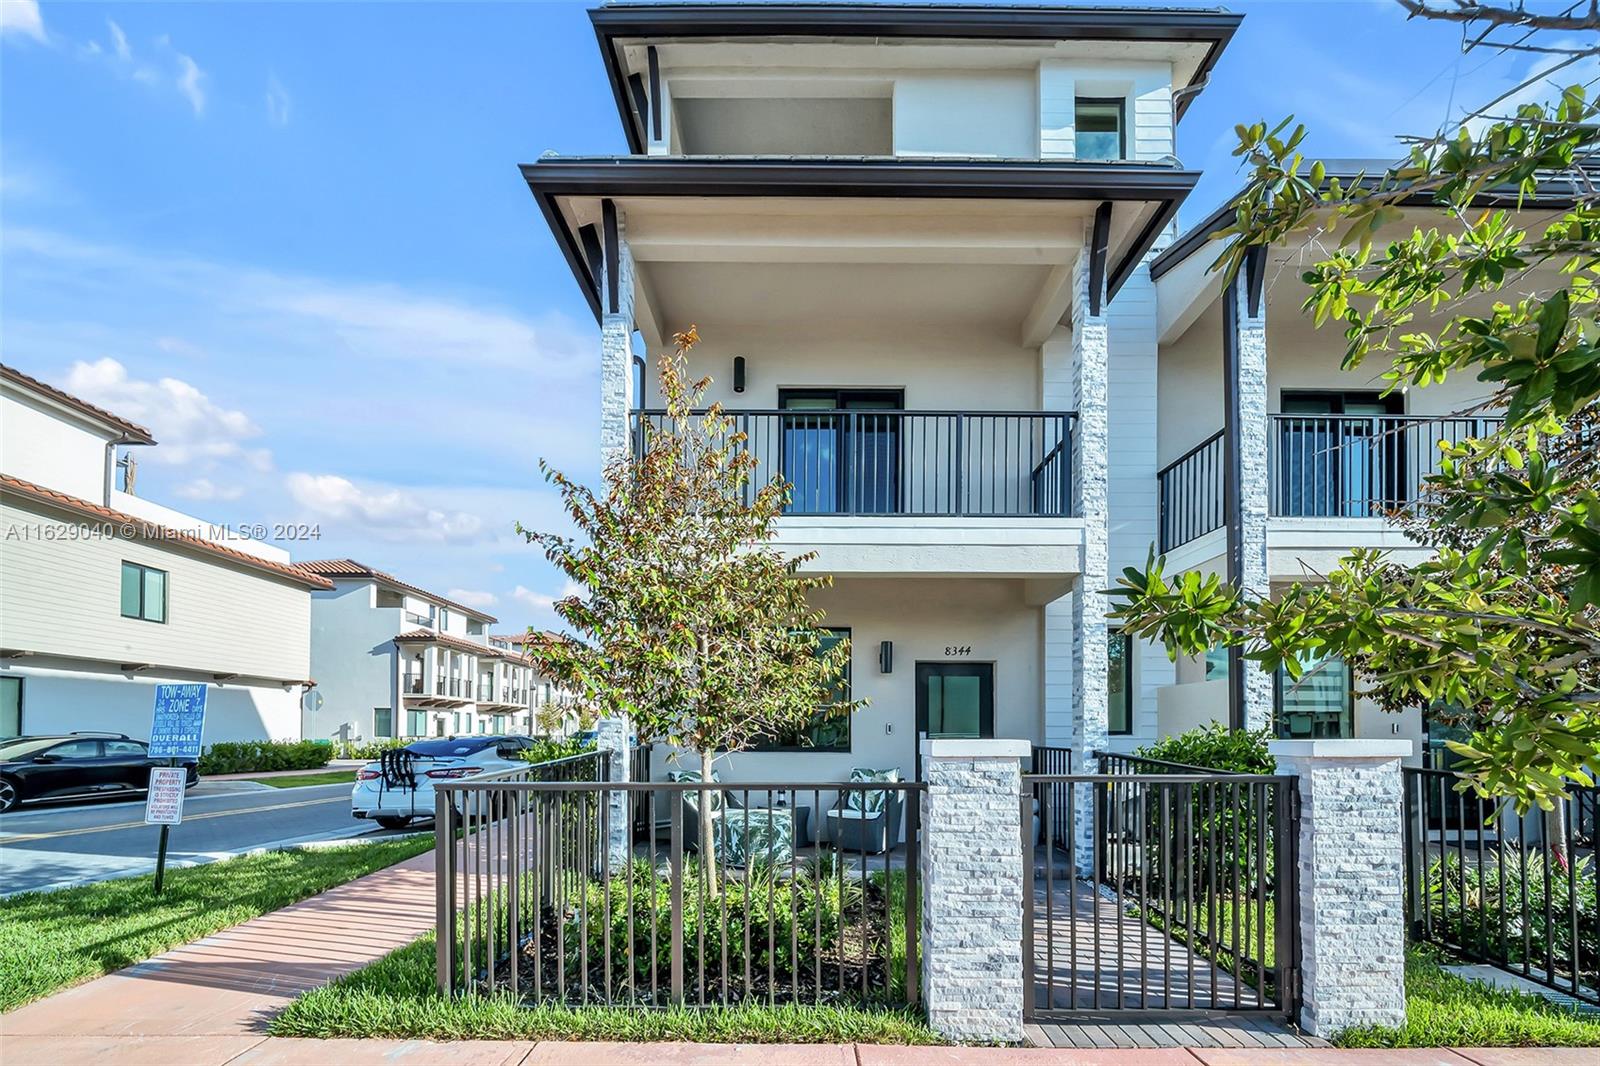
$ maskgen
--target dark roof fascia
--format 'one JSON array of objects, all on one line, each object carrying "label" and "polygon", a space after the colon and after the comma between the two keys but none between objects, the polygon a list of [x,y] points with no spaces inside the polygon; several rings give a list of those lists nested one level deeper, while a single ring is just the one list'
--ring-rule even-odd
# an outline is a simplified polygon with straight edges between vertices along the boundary
[{"label": "dark roof fascia", "polygon": [[[1536,208],[1557,211],[1571,210],[1580,200],[1576,183],[1567,177],[1542,180],[1534,197],[1520,197],[1516,189],[1486,189],[1473,199],[1471,206],[1479,208],[1516,207]],[[1209,242],[1213,234],[1231,224],[1235,217],[1236,205],[1241,190],[1184,233],[1151,262],[1152,279],[1157,279],[1173,269]],[[1323,189],[1336,178],[1346,186],[1360,176],[1379,177],[1392,162],[1380,162],[1370,169],[1327,175]],[[1419,195],[1401,200],[1399,207],[1438,206],[1430,196]]]},{"label": "dark roof fascia", "polygon": [[592,277],[578,241],[554,200],[560,196],[794,196],[1122,201],[1159,201],[1161,205],[1108,275],[1111,296],[1126,280],[1201,176],[1198,172],[1141,164],[1095,164],[1066,161],[970,162],[966,161],[874,162],[784,158],[703,161],[684,157],[556,157],[522,165],[521,170],[598,322],[601,316],[598,280]]},{"label": "dark roof fascia", "polygon": [[1185,91],[1179,99],[1174,120],[1181,118],[1245,16],[1220,9],[1178,9],[882,4],[687,4],[621,4],[598,7],[589,12],[630,149],[638,155],[645,150],[629,109],[624,78],[615,43],[620,38],[775,37],[862,36],[866,37],[1033,40],[1150,40],[1211,41],[1211,47]]}]

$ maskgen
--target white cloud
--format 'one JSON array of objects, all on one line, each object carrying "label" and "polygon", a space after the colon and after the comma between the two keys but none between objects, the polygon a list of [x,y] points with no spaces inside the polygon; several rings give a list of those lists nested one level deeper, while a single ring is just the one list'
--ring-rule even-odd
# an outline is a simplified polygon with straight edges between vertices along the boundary
[{"label": "white cloud", "polygon": [[206,469],[219,464],[235,465],[241,463],[256,471],[271,470],[272,455],[268,449],[248,446],[247,442],[261,435],[261,429],[244,411],[221,407],[193,384],[167,376],[154,381],[132,377],[123,363],[108,357],[92,362],[74,362],[64,385],[67,391],[150,428],[160,445],[140,453],[152,461],[171,465],[194,464]]},{"label": "white cloud", "polygon": [[[154,88],[170,88],[183,96],[197,118],[204,114],[207,100],[205,86],[208,76],[193,57],[175,48],[167,35],[155,38],[153,54],[136,49],[125,30],[115,20],[107,19],[108,42],[104,44],[92,38],[80,46],[79,54],[86,59],[101,64],[118,77]],[[0,0],[0,7],[8,6],[11,0]]]},{"label": "white cloud", "polygon": [[265,97],[266,110],[269,123],[281,127],[289,124],[292,108],[292,100],[286,89],[274,74],[269,73]]},{"label": "white cloud", "polygon": [[296,472],[285,477],[285,484],[292,499],[307,510],[314,519],[344,523],[385,539],[412,541],[419,540],[452,543],[467,543],[483,539],[486,533],[482,519],[465,511],[449,511],[427,505],[412,492],[396,487],[364,488],[339,475]]},{"label": "white cloud", "polygon": [[241,499],[245,490],[239,486],[219,486],[209,479],[200,477],[180,485],[174,490],[177,495],[186,499],[198,501],[231,501]]},{"label": "white cloud", "polygon": [[498,597],[487,591],[452,588],[445,593],[447,598],[474,608],[485,610],[494,606],[498,601]]},{"label": "white cloud", "polygon": [[559,593],[553,595],[535,590],[518,583],[512,593],[512,599],[537,612],[553,615],[553,606],[557,600],[584,594],[585,589],[569,578]]},{"label": "white cloud", "polygon": [[0,37],[15,36],[28,37],[40,42],[46,42],[46,34],[37,0],[0,0]]}]

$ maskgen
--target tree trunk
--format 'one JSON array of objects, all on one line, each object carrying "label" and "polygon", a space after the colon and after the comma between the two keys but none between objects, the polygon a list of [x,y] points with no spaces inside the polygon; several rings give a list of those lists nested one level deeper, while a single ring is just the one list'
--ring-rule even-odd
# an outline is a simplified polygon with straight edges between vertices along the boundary
[{"label": "tree trunk", "polygon": [[1565,846],[1566,801],[1558,801],[1551,810],[1542,812],[1542,830],[1549,854],[1561,874],[1567,874],[1569,858]]},{"label": "tree trunk", "polygon": [[[699,849],[702,867],[711,898],[720,895],[717,874],[717,861],[715,853],[715,821],[717,816],[726,817],[726,812],[721,810],[720,798],[713,800],[717,793],[709,791],[701,791],[698,798],[700,833]],[[714,752],[702,751],[700,755],[702,784],[708,786],[712,783]]]}]

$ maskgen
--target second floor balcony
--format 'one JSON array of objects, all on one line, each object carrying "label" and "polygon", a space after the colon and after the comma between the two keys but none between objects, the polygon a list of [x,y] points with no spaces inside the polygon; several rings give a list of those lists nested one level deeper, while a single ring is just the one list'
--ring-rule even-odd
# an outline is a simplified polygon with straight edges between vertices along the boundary
[{"label": "second floor balcony", "polygon": [[[1427,478],[1439,471],[1441,442],[1455,444],[1494,432],[1502,420],[1493,416],[1324,415],[1270,415],[1268,430],[1268,514],[1274,518],[1336,521],[1378,518],[1413,506],[1422,495]],[[1223,432],[1219,431],[1158,472],[1160,499],[1160,550],[1166,552],[1223,527],[1225,511],[1225,465]]]},{"label": "second floor balcony", "polygon": [[[728,410],[732,426],[759,463],[746,493],[748,498],[774,477],[782,477],[792,486],[786,516],[906,516],[980,518],[1063,518],[1072,516],[1072,414],[1053,412],[978,412],[871,409]],[[634,411],[633,439],[636,455],[646,446],[641,424],[661,429],[667,420],[663,410]]]}]

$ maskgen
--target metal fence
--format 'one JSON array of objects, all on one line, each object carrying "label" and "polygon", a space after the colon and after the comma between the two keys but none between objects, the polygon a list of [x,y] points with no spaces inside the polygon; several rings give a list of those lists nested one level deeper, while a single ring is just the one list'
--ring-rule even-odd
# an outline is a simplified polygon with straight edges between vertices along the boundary
[{"label": "metal fence", "polygon": [[807,1004],[850,1003],[915,1004],[918,996],[918,841],[921,783],[752,783],[545,781],[497,778],[451,782],[437,791],[437,982],[445,994],[506,992],[523,1001],[653,1007],[751,1002]]},{"label": "metal fence", "polygon": [[1223,431],[1219,430],[1158,472],[1159,508],[1159,550],[1164,552],[1221,527],[1224,520],[1224,458]]},{"label": "metal fence", "polygon": [[[1024,777],[1023,818],[1025,840],[1061,842],[1028,866],[1024,897],[1025,980],[1030,1018],[1047,1019],[1076,1011],[1254,1010],[1292,1017],[1298,993],[1298,948],[1295,933],[1295,781],[1282,775],[1162,774],[1032,775]],[[1087,840],[1059,829],[1086,821],[1094,828]],[[1085,869],[1094,871],[1086,882],[1075,874]]]},{"label": "metal fence", "polygon": [[[747,495],[779,476],[792,485],[788,514],[1062,517],[1071,514],[1073,414],[1049,412],[972,412],[877,410],[731,410],[731,432],[744,435],[743,446],[759,461]],[[664,410],[632,411],[632,442],[637,456],[647,446],[643,425],[659,431],[668,423]]]},{"label": "metal fence", "polygon": [[1594,1004],[1600,1004],[1600,910],[1597,906],[1597,869],[1600,865],[1596,827],[1600,789],[1574,789],[1571,799],[1547,813],[1535,809],[1520,818],[1510,804],[1456,789],[1461,777],[1446,769],[1403,769],[1406,861],[1406,905],[1411,939],[1436,944],[1471,960],[1484,962]]}]

